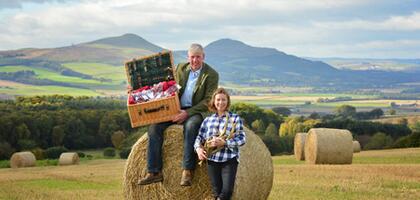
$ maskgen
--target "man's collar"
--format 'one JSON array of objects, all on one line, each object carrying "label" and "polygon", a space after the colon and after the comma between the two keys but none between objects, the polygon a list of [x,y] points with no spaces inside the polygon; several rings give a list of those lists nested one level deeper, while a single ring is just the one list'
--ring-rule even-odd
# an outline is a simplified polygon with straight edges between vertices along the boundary
[{"label": "man's collar", "polygon": [[200,68],[194,71],[192,70],[191,65],[189,69],[191,73],[195,76],[198,76],[203,68],[203,67],[204,63]]}]

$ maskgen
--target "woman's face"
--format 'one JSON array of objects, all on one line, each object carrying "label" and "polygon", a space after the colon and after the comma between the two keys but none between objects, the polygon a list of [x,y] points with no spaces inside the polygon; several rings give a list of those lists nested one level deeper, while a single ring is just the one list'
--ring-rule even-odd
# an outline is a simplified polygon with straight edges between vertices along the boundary
[{"label": "woman's face", "polygon": [[224,94],[217,94],[215,97],[215,101],[214,103],[216,108],[218,112],[222,112],[226,111],[226,109],[228,102],[227,96]]}]

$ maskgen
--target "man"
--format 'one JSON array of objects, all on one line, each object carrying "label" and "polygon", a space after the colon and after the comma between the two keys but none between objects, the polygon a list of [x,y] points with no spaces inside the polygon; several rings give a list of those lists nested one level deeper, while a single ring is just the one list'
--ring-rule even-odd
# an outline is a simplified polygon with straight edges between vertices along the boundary
[{"label": "man", "polygon": [[149,144],[148,142],[147,163],[148,173],[145,178],[141,179],[138,183],[140,186],[163,181],[162,168],[162,155],[163,133],[166,128],[175,123],[179,124],[183,124],[184,132],[184,142],[183,169],[181,181],[181,186],[190,186],[192,183],[192,178],[196,163],[196,155],[193,148],[194,142],[199,130],[200,126],[208,111],[207,104],[212,95],[213,91],[217,89],[219,76],[217,72],[204,62],[204,50],[202,46],[198,44],[192,44],[188,51],[188,63],[182,63],[177,66],[176,73],[177,82],[181,87],[179,94],[181,105],[181,109],[178,115],[173,118],[172,122],[166,122],[150,125],[148,130]]}]

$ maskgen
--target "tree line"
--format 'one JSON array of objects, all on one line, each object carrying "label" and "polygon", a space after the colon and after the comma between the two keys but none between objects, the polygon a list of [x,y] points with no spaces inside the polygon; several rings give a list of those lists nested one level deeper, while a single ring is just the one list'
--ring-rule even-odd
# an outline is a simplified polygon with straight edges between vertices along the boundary
[{"label": "tree line", "polygon": [[55,95],[53,96],[19,97],[14,101],[0,101],[0,159],[7,159],[15,151],[31,150],[37,148],[45,149],[57,146],[63,146],[69,149],[81,149],[100,148],[112,146],[112,135],[118,131],[126,135],[131,134],[137,130],[131,128],[127,112],[123,100],[101,99],[86,97],[75,97]]},{"label": "tree line", "polygon": [[[75,97],[63,95],[18,97],[14,100],[6,100],[0,101],[0,159],[8,159],[13,152],[38,149],[45,150],[52,148],[63,147],[74,150],[113,147],[127,152],[139,137],[147,131],[145,127],[135,129],[131,128],[125,100],[118,99],[91,97]],[[383,114],[382,110],[374,109],[368,112],[357,112],[354,107],[346,105],[338,107],[333,114],[325,115],[314,113],[308,116],[290,116],[291,112],[287,107],[275,107],[271,109],[264,109],[253,104],[241,103],[236,103],[231,106],[231,110],[239,114],[244,121],[245,125],[260,137],[273,155],[281,153],[293,153],[293,140],[296,133],[301,132],[307,132],[310,128],[319,127],[346,129],[351,131],[354,138],[358,140],[365,149],[420,146],[420,122],[410,125],[406,123],[396,124],[384,124],[367,120],[381,117]]]}]

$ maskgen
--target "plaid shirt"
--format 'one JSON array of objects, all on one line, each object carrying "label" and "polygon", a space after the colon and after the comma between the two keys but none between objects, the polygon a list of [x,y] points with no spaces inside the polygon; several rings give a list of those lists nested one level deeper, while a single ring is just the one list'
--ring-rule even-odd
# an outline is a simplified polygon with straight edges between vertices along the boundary
[{"label": "plaid shirt", "polygon": [[[216,162],[224,162],[236,157],[239,163],[239,147],[245,144],[245,133],[243,130],[243,123],[239,116],[239,115],[228,112],[229,117],[229,121],[226,130],[225,135],[229,136],[231,133],[233,124],[236,123],[236,130],[235,134],[233,138],[227,140],[224,148],[214,154],[208,156],[208,160]],[[204,144],[206,140],[223,132],[226,122],[227,118],[225,114],[220,117],[216,114],[212,114],[212,115],[204,119],[199,130],[199,134],[198,134],[194,144],[194,148],[195,150],[200,147]]]}]

